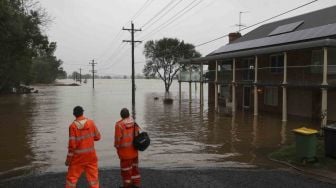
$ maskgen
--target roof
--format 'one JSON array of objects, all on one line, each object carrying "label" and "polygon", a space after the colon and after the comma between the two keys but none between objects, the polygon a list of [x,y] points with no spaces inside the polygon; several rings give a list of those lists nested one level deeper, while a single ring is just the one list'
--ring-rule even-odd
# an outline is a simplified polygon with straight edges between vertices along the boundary
[{"label": "roof", "polygon": [[234,42],[221,47],[208,55],[209,56],[239,51],[272,46],[278,45],[282,45],[292,43],[303,42],[311,40],[317,40],[325,38],[334,38],[336,35],[336,5],[331,7],[327,8],[297,16],[263,25],[255,29],[236,40]]},{"label": "roof", "polygon": [[207,64],[211,62],[209,61],[218,60],[229,59],[237,57],[241,57],[252,56],[263,54],[267,54],[286,51],[301,49],[317,47],[336,47],[336,40],[334,39],[322,39],[318,40],[308,41],[297,43],[293,43],[274,46],[272,46],[265,48],[257,48],[240,51],[236,51],[227,53],[223,53],[199,58],[186,59],[179,62],[181,64],[200,64],[202,63]]}]

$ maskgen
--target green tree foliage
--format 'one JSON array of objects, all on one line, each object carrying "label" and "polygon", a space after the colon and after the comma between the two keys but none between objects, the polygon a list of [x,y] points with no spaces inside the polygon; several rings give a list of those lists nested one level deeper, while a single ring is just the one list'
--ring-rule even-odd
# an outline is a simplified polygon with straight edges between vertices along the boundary
[{"label": "green tree foliage", "polygon": [[54,55],[54,53],[56,49],[56,44],[55,42],[51,42],[48,46],[48,47],[43,50],[41,50],[38,57],[34,58],[33,57],[32,68],[32,74],[33,82],[36,83],[50,83],[54,81],[57,77],[60,74],[64,74],[63,70],[59,68],[62,63],[62,61],[57,59]]},{"label": "green tree foliage", "polygon": [[[50,68],[51,71],[55,71],[57,72],[61,62],[52,56],[56,48],[56,43],[49,43],[48,38],[44,35],[42,33],[40,28],[43,22],[43,15],[39,9],[34,10],[34,2],[30,0],[0,0],[0,78],[0,92],[9,91],[12,87],[16,87],[22,84],[28,84],[34,81],[38,81],[37,77],[40,72],[36,71],[40,65],[45,68],[47,66],[41,63],[42,61],[51,62],[54,64],[50,67],[57,67],[56,69]],[[49,74],[52,78],[48,81],[53,81],[54,74]]]},{"label": "green tree foliage", "polygon": [[146,63],[143,72],[146,77],[154,77],[159,76],[160,79],[162,79],[165,85],[165,91],[168,92],[174,78],[179,70],[179,66],[178,62],[180,59],[184,59],[200,57],[201,55],[197,50],[196,52],[194,45],[172,38],[164,38],[157,41],[150,41],[146,42],[144,49],[144,54],[146,58]]}]

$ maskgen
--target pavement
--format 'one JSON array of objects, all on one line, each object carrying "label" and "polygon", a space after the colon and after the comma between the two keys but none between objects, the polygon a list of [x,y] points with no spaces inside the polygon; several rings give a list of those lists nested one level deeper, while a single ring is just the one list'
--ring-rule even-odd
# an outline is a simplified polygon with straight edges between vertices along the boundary
[{"label": "pavement", "polygon": [[[142,188],[211,188],[242,187],[246,188],[250,187],[261,188],[265,187],[280,188],[284,187],[288,188],[292,187],[309,188],[313,187],[326,188],[335,188],[336,184],[320,180],[313,177],[300,174],[295,171],[284,169],[262,169],[258,168],[254,169],[220,168],[198,169],[193,168],[175,169],[149,169],[145,168],[141,169],[142,183]],[[65,186],[65,172],[60,173],[52,173],[13,178],[4,180],[0,180],[0,187],[7,188],[25,187],[26,188],[43,188],[48,187],[53,188]],[[100,183],[100,187],[117,188],[121,183],[121,178],[118,169],[106,169],[99,172]],[[79,187],[88,187],[87,183],[83,175],[76,186]]]}]

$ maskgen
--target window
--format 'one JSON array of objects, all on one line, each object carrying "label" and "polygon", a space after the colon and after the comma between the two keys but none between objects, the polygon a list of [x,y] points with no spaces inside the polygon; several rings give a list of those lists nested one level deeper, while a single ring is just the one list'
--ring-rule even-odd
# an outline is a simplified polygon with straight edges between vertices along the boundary
[{"label": "window", "polygon": [[311,73],[316,74],[322,74],[323,55],[323,51],[321,50],[313,50],[312,52],[311,69]]},{"label": "window", "polygon": [[271,66],[270,72],[275,73],[281,73],[283,72],[284,60],[284,56],[281,54],[277,55],[271,55],[270,58],[270,68]]},{"label": "window", "polygon": [[220,70],[218,74],[218,77],[219,81],[226,83],[231,83],[232,79],[232,65],[230,64],[224,64],[220,66]]},{"label": "window", "polygon": [[245,81],[249,81],[254,80],[254,68],[255,62],[253,58],[245,58],[247,59],[243,59],[243,67],[242,65],[243,71],[243,80]]},{"label": "window", "polygon": [[265,87],[264,102],[265,105],[276,106],[278,105],[278,88],[276,87]]},{"label": "window", "polygon": [[336,52],[336,48],[328,48],[328,63],[327,61],[328,67],[328,80],[332,80],[335,81],[336,79]]}]

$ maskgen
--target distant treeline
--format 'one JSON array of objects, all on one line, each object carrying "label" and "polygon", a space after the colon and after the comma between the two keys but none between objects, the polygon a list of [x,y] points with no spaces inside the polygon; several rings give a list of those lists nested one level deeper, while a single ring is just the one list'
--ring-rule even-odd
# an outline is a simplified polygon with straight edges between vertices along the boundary
[{"label": "distant treeline", "polygon": [[[92,79],[92,74],[84,74],[80,75],[80,73],[76,71],[75,71],[71,74],[70,74],[66,77],[59,77],[60,79],[64,79],[66,78],[75,80],[84,79]],[[95,78],[98,79],[130,79],[131,77],[132,76],[122,75],[116,75],[112,76],[106,75],[100,76],[102,75],[95,75]],[[154,77],[150,78],[143,75],[137,74],[139,75],[135,75],[135,79],[158,79]]]},{"label": "distant treeline", "polygon": [[48,17],[44,10],[40,8],[38,3],[32,0],[0,0],[0,82],[0,92],[9,92],[23,84],[28,85],[32,83],[51,83],[59,76],[66,76],[66,74],[61,67],[62,61],[58,59],[54,54],[57,46],[55,42],[50,42],[47,37],[42,31],[48,21]]}]

